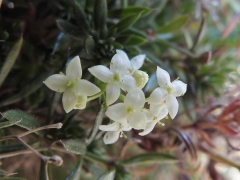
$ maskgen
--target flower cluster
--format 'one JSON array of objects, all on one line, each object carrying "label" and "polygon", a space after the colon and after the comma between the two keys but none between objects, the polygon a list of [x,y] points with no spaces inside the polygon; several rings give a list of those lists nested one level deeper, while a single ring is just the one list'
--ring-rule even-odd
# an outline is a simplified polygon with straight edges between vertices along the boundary
[{"label": "flower cluster", "polygon": [[[156,73],[159,87],[152,92],[149,98],[146,99],[142,89],[148,81],[148,74],[143,71],[139,70],[144,63],[145,55],[140,55],[136,56],[130,60],[125,52],[120,50],[117,50],[110,63],[110,68],[100,65],[95,66],[88,69],[90,73],[98,79],[106,84],[106,104],[108,107],[105,115],[111,119],[112,123],[108,125],[100,125],[99,129],[103,131],[107,131],[103,139],[105,144],[111,144],[117,141],[119,138],[124,136],[123,131],[129,131],[132,129],[143,130],[138,134],[142,136],[151,132],[157,123],[164,124],[160,122],[163,119],[169,114],[172,119],[176,116],[179,104],[176,97],[181,96],[186,92],[187,85],[181,81],[177,80],[172,81],[171,83],[169,73],[159,67],[158,68]],[[91,96],[99,93],[101,97],[100,89],[96,86],[88,81],[81,79],[82,71],[79,57],[77,56],[70,61],[66,69],[66,75],[62,74],[56,74],[51,76],[43,82],[51,89],[58,92],[63,92],[63,98],[62,98],[64,110],[69,113],[72,109],[85,109],[87,101],[87,96]],[[123,102],[115,104],[121,94],[121,89],[125,94]],[[148,108],[145,108],[148,101]]]}]

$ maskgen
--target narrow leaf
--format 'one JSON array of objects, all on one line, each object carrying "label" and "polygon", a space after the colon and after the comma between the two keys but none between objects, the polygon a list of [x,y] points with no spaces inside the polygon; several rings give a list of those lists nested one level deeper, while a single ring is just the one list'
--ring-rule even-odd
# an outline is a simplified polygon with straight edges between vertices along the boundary
[{"label": "narrow leaf", "polygon": [[84,32],[80,29],[70,23],[69,22],[62,19],[60,19],[56,20],[56,21],[58,28],[66,34],[69,35],[74,38],[81,39],[86,36]]},{"label": "narrow leaf", "polygon": [[120,161],[119,164],[126,165],[140,165],[144,164],[161,163],[174,163],[178,162],[178,160],[177,158],[173,156],[168,154],[154,153],[147,153],[145,154],[141,154],[130,158],[125,160]]},{"label": "narrow leaf", "polygon": [[236,167],[234,168],[240,169],[240,164],[237,164],[233,161],[229,160],[229,158],[223,156],[209,150],[201,145],[200,144],[199,148],[202,152],[206,153],[209,157],[217,162],[225,164],[229,166]]},{"label": "narrow leaf", "polygon": [[130,36],[122,36],[117,39],[119,41],[123,44],[127,46],[131,46],[140,45],[146,43],[147,39],[145,39],[139,36],[132,35]]},{"label": "narrow leaf", "polygon": [[88,55],[93,58],[95,55],[95,51],[96,53],[95,48],[95,44],[94,40],[92,36],[88,36],[85,41],[85,46],[84,47],[87,54]]},{"label": "narrow leaf", "polygon": [[86,150],[87,146],[86,143],[78,139],[70,139],[68,140],[61,140],[61,142],[66,150],[73,153],[78,154],[82,154],[83,156],[86,152]]},{"label": "narrow leaf", "polygon": [[115,49],[123,49],[123,46],[117,42],[116,41],[112,41],[110,42],[111,44],[114,48]]},{"label": "narrow leaf", "polygon": [[29,130],[36,129],[38,126],[39,128],[39,121],[33,116],[27,113],[20,110],[8,110],[7,112],[1,113],[3,117],[9,120],[11,124],[12,123],[16,123],[16,125]]},{"label": "narrow leaf", "polygon": [[75,14],[77,24],[80,29],[81,29],[87,36],[90,30],[90,27],[88,22],[87,17],[83,9],[79,3],[75,2],[74,5],[73,9],[74,11],[74,16]]},{"label": "narrow leaf", "polygon": [[115,170],[115,169],[112,170],[107,172],[97,179],[100,180],[114,180],[116,171]]},{"label": "narrow leaf", "polygon": [[104,28],[106,24],[107,14],[107,1],[105,0],[95,0],[94,13],[94,21],[95,29],[99,31],[99,32]]},{"label": "narrow leaf", "polygon": [[175,19],[169,23],[163,26],[156,30],[156,32],[161,34],[162,33],[169,33],[180,29],[188,20],[190,16],[191,15],[185,15],[181,16]]},{"label": "narrow leaf", "polygon": [[81,171],[83,160],[82,157],[79,162],[72,172],[70,174],[66,179],[67,180],[79,180],[80,178]]},{"label": "narrow leaf", "polygon": [[12,68],[19,54],[20,50],[22,46],[23,40],[22,36],[14,45],[8,54],[6,59],[5,63],[4,63],[0,73],[0,86],[1,86],[7,76]]},{"label": "narrow leaf", "polygon": [[141,14],[142,17],[148,15],[152,10],[148,8],[139,6],[130,6],[132,7],[127,7],[123,9],[116,9],[108,12],[108,16],[112,18],[124,18],[130,15],[138,13],[142,13]]},{"label": "narrow leaf", "polygon": [[141,13],[137,14],[134,14],[130,15],[125,18],[124,18],[121,20],[115,25],[110,29],[117,29],[117,33],[121,33],[123,32],[136,23],[136,21],[140,18],[141,14]]},{"label": "narrow leaf", "polygon": [[140,30],[133,27],[132,27],[128,29],[122,34],[125,35],[134,35],[139,36],[143,38],[146,38],[147,40],[148,37],[145,32]]}]

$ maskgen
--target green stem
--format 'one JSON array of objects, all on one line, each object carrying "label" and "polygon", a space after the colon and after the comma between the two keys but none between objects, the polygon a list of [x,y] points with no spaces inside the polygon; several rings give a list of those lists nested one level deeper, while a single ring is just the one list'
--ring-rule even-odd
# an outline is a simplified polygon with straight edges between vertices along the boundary
[{"label": "green stem", "polygon": [[93,96],[89,97],[88,96],[87,102],[95,99],[103,95],[106,90],[106,84],[102,83],[105,85],[101,85],[100,90],[101,88],[101,92],[98,93]]}]

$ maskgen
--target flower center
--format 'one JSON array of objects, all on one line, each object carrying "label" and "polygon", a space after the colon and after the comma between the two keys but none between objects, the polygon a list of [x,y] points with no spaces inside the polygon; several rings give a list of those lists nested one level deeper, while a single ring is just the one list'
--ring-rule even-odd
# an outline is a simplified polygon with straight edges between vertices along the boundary
[{"label": "flower center", "polygon": [[119,74],[114,74],[112,78],[113,81],[120,81],[120,77]]},{"label": "flower center", "polygon": [[131,114],[135,111],[130,107],[127,108],[127,113],[130,114]]},{"label": "flower center", "polygon": [[69,80],[67,84],[67,85],[69,88],[73,88],[75,84],[73,81]]},{"label": "flower center", "polygon": [[170,94],[171,94],[173,90],[171,87],[167,87],[167,89],[166,89],[169,95]]},{"label": "flower center", "polygon": [[84,109],[86,107],[87,97],[82,95],[81,95],[76,98],[78,98],[77,102],[75,106],[76,109]]}]

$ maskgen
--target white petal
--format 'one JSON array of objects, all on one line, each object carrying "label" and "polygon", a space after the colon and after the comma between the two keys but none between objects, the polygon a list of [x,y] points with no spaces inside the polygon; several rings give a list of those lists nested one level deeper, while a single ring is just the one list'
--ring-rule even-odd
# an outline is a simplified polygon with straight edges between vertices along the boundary
[{"label": "white petal", "polygon": [[83,95],[77,97],[77,102],[74,108],[75,109],[84,109],[86,106],[87,100],[87,96]]},{"label": "white petal", "polygon": [[129,59],[127,55],[124,51],[120,50],[116,50],[117,54],[118,54],[122,57],[121,58],[125,60],[129,67],[130,67],[130,63]]},{"label": "white petal", "polygon": [[115,54],[112,59],[110,65],[110,70],[117,73],[124,74],[129,74],[130,64],[129,60],[126,60],[124,57],[119,54]]},{"label": "white petal", "polygon": [[127,124],[123,124],[122,130],[125,131],[130,131],[132,128],[128,123]]},{"label": "white petal", "polygon": [[143,54],[136,56],[131,59],[130,61],[132,68],[132,69],[137,70],[141,68],[144,62],[144,60],[146,56]]},{"label": "white petal", "polygon": [[173,120],[176,115],[178,111],[178,107],[179,105],[177,100],[176,97],[172,96],[174,95],[169,95],[166,101],[167,106],[169,113],[170,116]]},{"label": "white petal", "polygon": [[124,100],[124,104],[128,107],[130,107],[134,109],[135,110],[141,110],[143,107],[145,103],[145,96],[142,90],[138,88],[134,88],[136,89],[131,90],[126,96]]},{"label": "white petal", "polygon": [[158,122],[164,118],[168,115],[168,111],[167,107],[164,107],[159,113],[157,117],[157,120]]},{"label": "white petal", "polygon": [[113,75],[112,71],[111,71],[106,67],[102,65],[98,65],[93,67],[92,67],[88,69],[92,75],[99,79],[100,80],[106,83],[110,82],[111,78],[112,80]]},{"label": "white petal", "polygon": [[105,144],[113,144],[114,143],[119,139],[120,131],[116,131],[118,132],[107,132],[104,136],[103,140]]},{"label": "white petal", "polygon": [[149,109],[152,115],[156,117],[157,116],[158,116],[160,112],[164,109],[166,109],[166,103],[162,103],[158,105],[150,104],[150,108]]},{"label": "white petal", "polygon": [[151,122],[153,119],[154,118],[152,114],[149,110],[145,109],[147,110],[144,110],[145,116],[146,114],[147,122]]},{"label": "white petal", "polygon": [[127,114],[126,109],[123,103],[117,103],[119,104],[115,104],[109,107],[106,112],[105,114],[111,119],[113,120],[121,123],[125,119]]},{"label": "white petal", "polygon": [[64,109],[66,113],[70,112],[73,108],[74,110],[74,108],[76,104],[78,99],[74,92],[71,90],[67,89],[63,94],[62,100],[63,106]]},{"label": "white petal", "polygon": [[164,89],[159,87],[160,88],[156,88],[151,94],[148,101],[150,104],[155,104],[155,105],[163,103],[166,97],[167,93],[168,92]]},{"label": "white petal", "polygon": [[60,92],[64,92],[67,86],[68,80],[66,76],[62,74],[56,74],[52,75],[46,79],[43,83],[49,88],[54,91]]},{"label": "white petal", "polygon": [[101,91],[97,86],[90,82],[86,80],[80,79],[82,80],[79,80],[76,84],[75,88],[74,89],[75,93],[79,95],[91,96],[95,94],[96,94]]},{"label": "white petal", "polygon": [[172,82],[173,88],[173,90],[172,94],[177,97],[180,96],[184,95],[187,89],[187,84],[183,83],[182,81],[176,80]]},{"label": "white petal", "polygon": [[147,123],[143,132],[139,133],[139,135],[143,136],[151,132],[154,128],[157,122],[158,121],[153,121],[155,122],[151,122]]},{"label": "white petal", "polygon": [[157,73],[156,73],[159,86],[161,87],[165,86],[170,83],[171,83],[170,81],[170,77],[168,72],[163,69],[159,67],[157,67]]},{"label": "white petal", "polygon": [[145,113],[138,111],[140,112],[137,112],[132,114],[128,117],[129,123],[131,127],[138,130],[140,129],[144,129],[146,125],[147,120],[146,117]]},{"label": "white petal", "polygon": [[138,87],[137,86],[136,81],[131,75],[124,75],[123,78],[122,78],[120,83],[121,89],[127,92],[128,92],[134,88]]},{"label": "white petal", "polygon": [[120,123],[116,122],[113,123],[108,125],[100,125],[99,128],[100,130],[105,131],[119,131],[120,129]]},{"label": "white petal", "polygon": [[68,64],[66,70],[66,75],[69,79],[74,80],[79,79],[77,78],[81,79],[82,75],[82,70],[79,56],[77,56],[73,58]]},{"label": "white petal", "polygon": [[118,83],[116,82],[110,82],[112,83],[108,83],[106,89],[106,102],[108,106],[116,101],[120,95],[120,88]]}]

